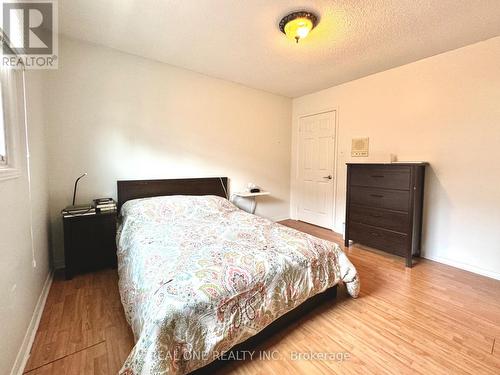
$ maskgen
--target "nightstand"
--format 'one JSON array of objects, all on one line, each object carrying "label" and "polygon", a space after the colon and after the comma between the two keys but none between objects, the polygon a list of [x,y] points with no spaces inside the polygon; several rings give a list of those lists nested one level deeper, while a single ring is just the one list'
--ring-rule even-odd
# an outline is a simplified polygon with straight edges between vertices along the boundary
[{"label": "nightstand", "polygon": [[66,268],[65,271],[67,280],[71,279],[75,274],[111,267],[115,268],[117,264],[116,251],[116,234],[117,212],[115,211],[96,213],[94,209],[86,213],[71,214],[63,212],[64,240],[64,247]]}]

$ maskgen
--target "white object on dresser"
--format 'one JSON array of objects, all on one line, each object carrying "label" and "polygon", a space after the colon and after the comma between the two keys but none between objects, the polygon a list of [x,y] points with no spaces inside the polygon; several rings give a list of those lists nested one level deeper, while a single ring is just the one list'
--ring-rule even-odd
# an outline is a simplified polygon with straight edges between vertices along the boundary
[{"label": "white object on dresser", "polygon": [[244,192],[238,192],[234,193],[231,199],[231,202],[241,209],[254,215],[257,204],[256,198],[260,196],[270,195],[270,192],[266,191],[262,191],[253,193],[246,191]]}]

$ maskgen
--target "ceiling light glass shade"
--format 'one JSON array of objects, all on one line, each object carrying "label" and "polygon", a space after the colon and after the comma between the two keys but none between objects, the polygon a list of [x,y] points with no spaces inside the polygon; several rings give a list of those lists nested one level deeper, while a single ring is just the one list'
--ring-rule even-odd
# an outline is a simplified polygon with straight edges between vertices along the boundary
[{"label": "ceiling light glass shade", "polygon": [[281,20],[279,24],[279,27],[282,32],[286,34],[287,37],[294,40],[298,43],[299,40],[303,39],[308,36],[309,32],[316,26],[317,22],[317,16],[309,12],[302,11],[300,12],[295,12],[288,15]]},{"label": "ceiling light glass shade", "polygon": [[287,36],[288,37],[297,41],[297,42],[301,39],[305,38],[313,27],[311,20],[304,18],[298,18],[290,21],[286,24],[284,29]]}]

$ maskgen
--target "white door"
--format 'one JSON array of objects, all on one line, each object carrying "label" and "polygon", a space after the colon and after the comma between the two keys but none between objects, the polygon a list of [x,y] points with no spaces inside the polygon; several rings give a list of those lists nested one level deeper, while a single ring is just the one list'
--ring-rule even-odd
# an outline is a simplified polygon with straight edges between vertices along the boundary
[{"label": "white door", "polygon": [[313,224],[333,230],[334,214],[334,186],[335,176],[334,172],[335,148],[335,111],[331,111],[299,118],[299,155],[298,159],[299,165],[298,172],[299,186],[298,219]]}]

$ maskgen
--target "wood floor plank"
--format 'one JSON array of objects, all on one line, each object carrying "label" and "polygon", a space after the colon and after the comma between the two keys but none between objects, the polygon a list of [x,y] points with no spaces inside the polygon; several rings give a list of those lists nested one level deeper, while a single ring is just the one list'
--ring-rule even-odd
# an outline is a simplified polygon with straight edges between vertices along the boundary
[{"label": "wood floor plank", "polygon": [[85,375],[102,375],[111,374],[108,367],[105,342],[89,347],[89,348],[64,357],[61,359],[50,363],[26,373],[28,375],[50,375],[54,374],[63,375],[74,375],[78,374]]},{"label": "wood floor plank", "polygon": [[[360,298],[353,300],[342,287],[337,299],[323,304],[258,346],[252,360],[227,362],[217,372],[234,375],[287,374],[360,374],[373,373],[396,374],[499,374],[500,368],[500,282],[445,265],[422,259],[411,269],[406,268],[401,258],[358,246],[343,249],[359,271],[361,282]],[[26,369],[29,374],[114,374],[118,372],[133,346],[133,336],[126,322],[117,287],[117,275],[115,270],[106,270],[96,273],[78,276],[70,281],[57,278],[52,286]],[[342,245],[342,238],[334,232],[298,221],[286,220],[283,224]],[[336,353],[348,357],[343,361],[305,358],[297,359],[297,354]],[[261,358],[260,353],[279,353],[279,359]]]}]

